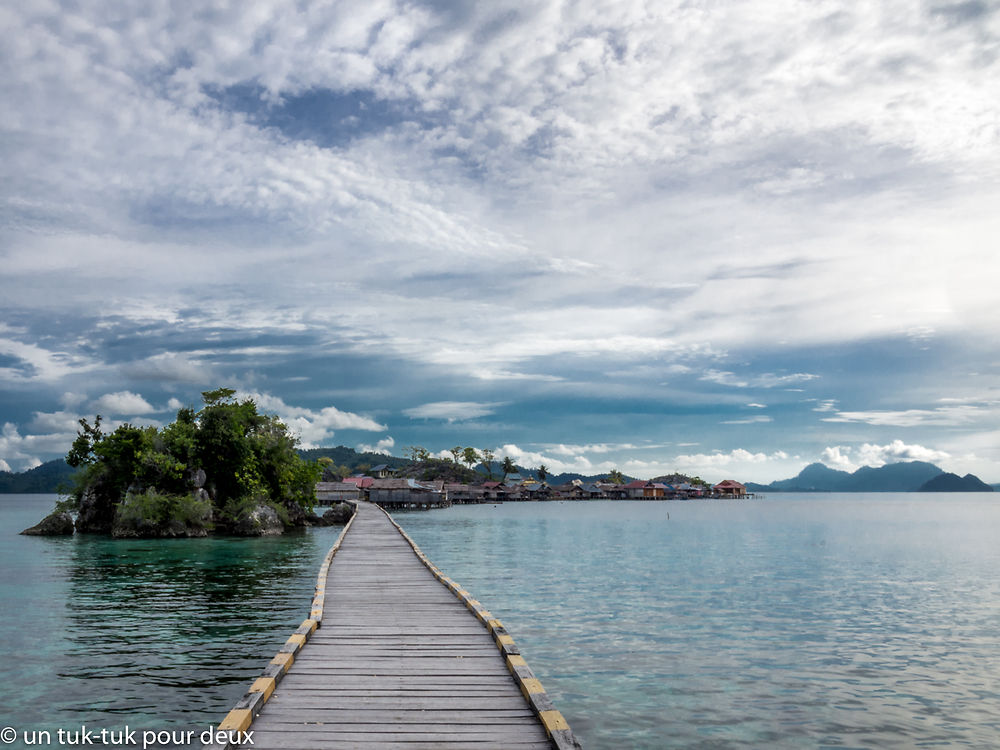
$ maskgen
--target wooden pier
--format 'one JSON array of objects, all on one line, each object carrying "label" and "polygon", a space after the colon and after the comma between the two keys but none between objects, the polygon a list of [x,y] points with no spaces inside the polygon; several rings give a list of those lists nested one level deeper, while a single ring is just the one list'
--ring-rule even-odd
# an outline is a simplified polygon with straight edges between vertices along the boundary
[{"label": "wooden pier", "polygon": [[407,748],[524,750],[580,747],[561,714],[556,710],[500,622],[466,592],[433,565],[382,509],[363,501],[322,567],[311,614],[219,727],[218,741],[208,746],[271,749]]}]

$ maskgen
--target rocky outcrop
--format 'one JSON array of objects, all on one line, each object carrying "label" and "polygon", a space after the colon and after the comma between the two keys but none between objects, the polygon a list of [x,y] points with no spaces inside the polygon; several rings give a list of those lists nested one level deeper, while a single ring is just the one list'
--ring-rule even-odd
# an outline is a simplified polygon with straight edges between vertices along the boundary
[{"label": "rocky outcrop", "polygon": [[19,533],[23,535],[48,536],[73,535],[74,531],[74,522],[70,513],[65,511],[55,511],[37,524]]},{"label": "rocky outcrop", "polygon": [[113,507],[107,500],[100,497],[93,487],[88,487],[80,500],[75,525],[77,531],[83,533],[110,533],[114,522],[114,512]]},{"label": "rocky outcrop", "polygon": [[121,521],[117,520],[112,527],[112,536],[116,538],[169,538],[200,537],[207,536],[207,530],[203,528],[195,529],[188,528],[182,521],[171,519],[162,522],[144,518],[129,518]]},{"label": "rocky outcrop", "polygon": [[325,525],[338,525],[346,523],[352,516],[354,512],[354,508],[347,503],[337,503],[325,512],[322,517]]},{"label": "rocky outcrop", "polygon": [[279,535],[284,532],[284,526],[276,510],[268,504],[260,503],[249,508],[238,517],[230,529],[232,533],[239,536],[266,536]]}]

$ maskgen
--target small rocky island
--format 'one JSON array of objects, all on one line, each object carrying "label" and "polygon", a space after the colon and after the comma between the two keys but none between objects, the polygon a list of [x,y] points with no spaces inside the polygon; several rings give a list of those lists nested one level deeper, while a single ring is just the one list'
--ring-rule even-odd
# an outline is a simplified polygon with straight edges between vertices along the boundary
[{"label": "small rocky island", "polygon": [[175,421],[162,429],[124,424],[108,434],[102,431],[99,414],[92,424],[85,418],[65,461],[77,469],[74,489],[52,514],[22,533],[29,535],[54,535],[78,533],[108,534],[122,538],[200,537],[213,533],[253,536],[281,534],[288,528],[343,523],[350,515],[350,507],[333,507],[321,517],[314,515],[315,485],[321,474],[320,464],[303,460],[295,450],[296,440],[276,416],[260,414],[253,399],[236,400],[233,389],[222,388],[202,393],[204,405],[199,412],[187,407],[179,410]]}]

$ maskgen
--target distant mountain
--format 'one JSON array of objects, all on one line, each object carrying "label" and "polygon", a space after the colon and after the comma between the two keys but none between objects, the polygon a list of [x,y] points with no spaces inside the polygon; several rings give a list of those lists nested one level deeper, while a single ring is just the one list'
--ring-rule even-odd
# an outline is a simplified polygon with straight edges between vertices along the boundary
[{"label": "distant mountain", "polygon": [[971,474],[960,477],[953,473],[943,473],[924,483],[918,490],[922,492],[990,492],[995,491],[993,487],[983,482],[977,477]]},{"label": "distant mountain", "polygon": [[903,492],[920,491],[924,486],[944,473],[939,467],[927,462],[914,461],[890,464],[880,467],[863,467],[852,473],[832,469],[820,463],[811,464],[803,469],[797,477],[773,482],[768,485],[747,483],[748,490],[755,492]]},{"label": "distant mountain", "polygon": [[845,471],[831,469],[821,463],[813,463],[804,468],[797,477],[789,479],[772,482],[768,489],[776,491],[851,491],[852,475]]},{"label": "distant mountain", "polygon": [[73,474],[75,470],[66,464],[63,459],[57,459],[42,464],[32,469],[18,473],[4,471],[0,473],[0,493],[4,494],[23,493],[43,493],[50,494],[59,492],[61,487],[66,488],[70,486]]}]

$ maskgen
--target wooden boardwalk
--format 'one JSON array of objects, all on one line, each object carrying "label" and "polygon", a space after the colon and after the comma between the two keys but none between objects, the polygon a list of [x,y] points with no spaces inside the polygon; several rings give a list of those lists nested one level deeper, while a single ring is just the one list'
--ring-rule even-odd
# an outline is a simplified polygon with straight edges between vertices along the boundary
[{"label": "wooden boardwalk", "polygon": [[[306,621],[220,728],[252,730],[252,743],[228,745],[261,749],[420,748],[521,750],[580,747],[517,651],[512,639],[484,608],[423,558],[382,510],[363,501],[331,561],[310,620]],[[312,620],[322,620],[318,630]]]}]

